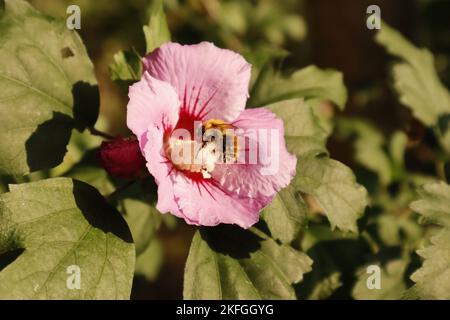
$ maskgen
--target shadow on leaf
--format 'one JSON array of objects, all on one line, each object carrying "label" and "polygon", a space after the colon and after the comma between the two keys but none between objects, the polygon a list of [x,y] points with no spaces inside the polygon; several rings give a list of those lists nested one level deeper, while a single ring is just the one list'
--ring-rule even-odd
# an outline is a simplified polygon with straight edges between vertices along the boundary
[{"label": "shadow on leaf", "polygon": [[73,111],[77,129],[81,131],[86,127],[92,126],[96,123],[99,113],[99,108],[100,100],[98,86],[89,84],[89,83],[80,81],[74,84],[72,91],[74,102]]},{"label": "shadow on leaf", "polygon": [[261,246],[262,239],[249,231],[233,225],[221,225],[211,228],[200,228],[200,234],[202,239],[206,241],[213,250],[222,254],[227,255],[235,259],[242,259],[249,258],[251,253],[257,251]]},{"label": "shadow on leaf", "polygon": [[101,230],[107,233],[111,233],[128,243],[132,243],[133,241],[130,231],[127,224],[118,211],[109,205],[101,194],[93,187],[85,183],[73,179],[73,193],[77,206],[83,214],[86,219],[92,226]]},{"label": "shadow on leaf", "polygon": [[63,113],[53,112],[53,115],[51,119],[39,125],[33,134],[28,139],[25,143],[28,167],[30,172],[38,170],[51,168],[56,166],[61,163],[66,152],[66,147],[70,139],[72,128],[73,130],[73,122],[71,118]]},{"label": "shadow on leaf", "polygon": [[4,253],[0,255],[0,272],[10,264],[14,262],[24,251],[24,249],[20,248],[12,250],[11,250]]},{"label": "shadow on leaf", "polygon": [[355,273],[365,262],[365,253],[368,249],[367,244],[362,241],[350,239],[340,239],[329,241],[321,241],[312,246],[307,252],[308,255],[314,262],[312,271],[306,274],[303,281],[296,286],[296,292],[299,299],[351,299],[351,291],[353,284],[356,280]]}]

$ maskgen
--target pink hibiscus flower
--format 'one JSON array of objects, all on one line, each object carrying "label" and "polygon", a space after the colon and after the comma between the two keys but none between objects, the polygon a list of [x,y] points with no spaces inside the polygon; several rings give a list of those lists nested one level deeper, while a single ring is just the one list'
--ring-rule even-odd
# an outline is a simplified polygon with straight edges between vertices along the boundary
[{"label": "pink hibiscus flower", "polygon": [[[251,67],[242,56],[229,50],[218,48],[211,43],[204,42],[194,45],[165,44],[144,58],[144,72],[141,80],[130,87],[127,111],[127,125],[137,137],[149,171],[153,176],[158,186],[157,209],[163,213],[169,212],[184,219],[188,224],[212,226],[222,223],[236,224],[247,229],[258,221],[261,209],[268,205],[279,190],[288,185],[295,174],[296,157],[288,153],[285,145],[283,122],[270,111],[264,108],[256,108],[244,110],[248,94]],[[210,128],[224,135],[224,140],[231,141],[231,148],[220,146],[214,138],[207,141],[198,141],[193,138],[187,139],[178,136],[178,132],[198,133],[198,127],[201,134]],[[180,155],[178,146],[182,146],[182,160],[174,161],[176,154]],[[186,150],[194,151],[186,157]]]}]

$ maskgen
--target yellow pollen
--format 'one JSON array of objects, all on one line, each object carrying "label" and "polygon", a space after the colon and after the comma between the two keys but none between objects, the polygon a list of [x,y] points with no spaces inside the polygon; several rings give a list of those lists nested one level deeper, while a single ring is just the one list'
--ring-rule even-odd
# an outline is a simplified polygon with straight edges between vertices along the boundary
[{"label": "yellow pollen", "polygon": [[164,150],[168,158],[178,170],[202,173],[203,178],[207,179],[211,178],[211,174],[214,169],[217,162],[228,163],[237,159],[238,145],[237,138],[233,133],[233,152],[228,152],[225,145],[228,141],[227,134],[230,135],[230,129],[235,128],[223,121],[215,119],[211,119],[202,123],[202,133],[212,130],[219,130],[222,135],[222,146],[216,141],[213,136],[207,141],[186,140],[175,138],[169,138],[165,141]]}]

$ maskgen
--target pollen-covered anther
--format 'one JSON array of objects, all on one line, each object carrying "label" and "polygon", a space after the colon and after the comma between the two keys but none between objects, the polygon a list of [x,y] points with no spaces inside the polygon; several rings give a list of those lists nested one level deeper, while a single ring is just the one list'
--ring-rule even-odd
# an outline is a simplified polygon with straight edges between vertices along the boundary
[{"label": "pollen-covered anther", "polygon": [[[208,137],[206,141],[199,138],[195,140],[186,140],[170,137],[165,144],[165,151],[166,155],[178,170],[201,173],[204,179],[209,179],[217,163],[229,163],[237,158],[237,138],[233,135],[232,139],[227,139],[227,135],[230,136],[231,126],[219,120],[211,120],[204,123],[202,127],[203,138]],[[227,143],[231,142],[232,146],[228,148]],[[207,135],[213,131],[216,135]],[[220,137],[217,137],[218,133]]]},{"label": "pollen-covered anther", "polygon": [[166,144],[165,152],[167,156],[173,164],[178,170],[201,173],[204,179],[212,178],[210,173],[214,170],[216,162],[220,159],[221,155],[214,142],[210,142],[204,143],[191,140],[185,140],[170,138]]}]

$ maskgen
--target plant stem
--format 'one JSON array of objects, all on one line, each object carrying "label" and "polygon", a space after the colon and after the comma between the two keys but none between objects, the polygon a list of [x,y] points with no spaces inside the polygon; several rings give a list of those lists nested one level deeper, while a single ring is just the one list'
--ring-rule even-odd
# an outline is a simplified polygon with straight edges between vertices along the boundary
[{"label": "plant stem", "polygon": [[268,236],[263,232],[255,227],[252,227],[247,230],[249,231],[255,235],[261,238],[266,240],[269,239],[269,236]]},{"label": "plant stem", "polygon": [[111,135],[96,129],[97,128],[92,127],[88,127],[89,132],[92,134],[92,135],[101,137],[109,140],[113,140],[115,137]]},{"label": "plant stem", "polygon": [[445,165],[444,161],[440,160],[438,160],[435,165],[437,175],[439,179],[444,181],[447,182],[446,179],[445,169]]},{"label": "plant stem", "polygon": [[113,200],[114,200],[115,196],[116,197],[122,192],[127,189],[139,180],[131,180],[119,187],[114,191],[110,194],[104,197],[109,201],[109,202]]}]

